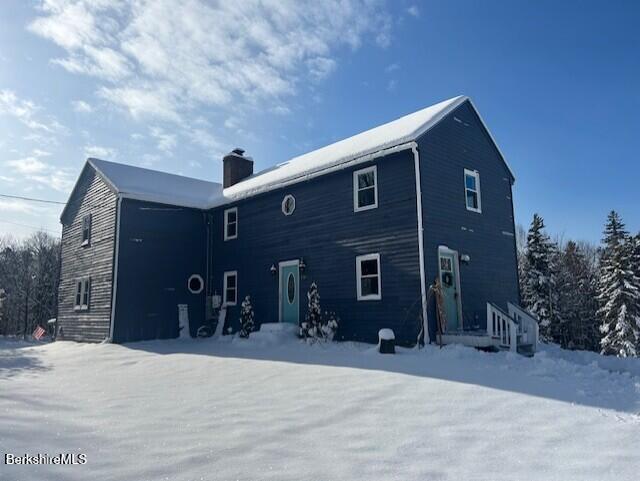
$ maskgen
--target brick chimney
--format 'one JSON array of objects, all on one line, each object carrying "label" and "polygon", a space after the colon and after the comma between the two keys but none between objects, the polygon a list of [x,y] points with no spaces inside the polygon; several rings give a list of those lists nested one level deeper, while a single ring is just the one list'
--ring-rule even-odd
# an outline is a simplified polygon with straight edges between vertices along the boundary
[{"label": "brick chimney", "polygon": [[253,160],[249,157],[244,155],[245,151],[240,148],[236,148],[223,157],[223,187],[226,188],[234,185],[253,174]]}]

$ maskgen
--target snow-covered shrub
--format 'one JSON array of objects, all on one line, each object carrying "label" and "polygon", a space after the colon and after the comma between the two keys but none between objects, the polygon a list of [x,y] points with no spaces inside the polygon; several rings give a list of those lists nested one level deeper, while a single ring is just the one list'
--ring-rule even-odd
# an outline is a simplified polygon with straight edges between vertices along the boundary
[{"label": "snow-covered shrub", "polygon": [[248,338],[250,334],[254,329],[254,313],[252,305],[250,300],[250,296],[246,296],[241,306],[240,321],[240,328],[239,333],[240,337],[244,338]]},{"label": "snow-covered shrub", "polygon": [[333,340],[336,331],[339,323],[339,318],[332,312],[325,312],[323,317],[320,304],[320,297],[317,285],[314,281],[310,287],[307,294],[308,302],[308,311],[304,321],[301,323],[300,332],[300,336],[310,342],[314,342],[318,340]]}]

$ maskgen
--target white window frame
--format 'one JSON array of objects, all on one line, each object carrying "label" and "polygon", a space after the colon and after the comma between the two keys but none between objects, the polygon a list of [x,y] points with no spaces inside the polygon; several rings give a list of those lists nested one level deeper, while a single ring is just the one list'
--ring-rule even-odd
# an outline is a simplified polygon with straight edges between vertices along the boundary
[{"label": "white window frame", "polygon": [[[224,241],[232,240],[238,238],[238,226],[239,222],[238,213],[238,208],[236,207],[224,210]],[[235,235],[228,235],[228,229],[229,225],[228,218],[230,213],[235,212]]]},{"label": "white window frame", "polygon": [[[374,209],[378,207],[378,191],[377,170],[377,166],[375,165],[363,169],[357,170],[353,172],[353,190],[354,208],[354,212],[366,211],[367,210]],[[374,176],[374,203],[366,206],[360,207],[358,201],[358,194],[360,190],[358,183],[358,177],[363,174],[370,173],[368,172],[373,172]]]},{"label": "white window frame", "polygon": [[[481,198],[480,175],[477,170],[471,170],[465,168],[463,180],[464,184],[464,199],[465,205],[467,210],[472,211],[478,213],[482,213],[481,202]],[[476,193],[478,204],[477,208],[472,207],[468,205],[467,198],[467,193],[468,191]],[[474,190],[467,187],[466,180],[467,176],[474,177],[475,181],[476,189]]]},{"label": "white window frame", "polygon": [[[223,286],[223,306],[233,306],[237,305],[238,295],[238,278],[237,271],[224,271]],[[228,280],[230,276],[234,276],[236,281],[234,291],[235,289],[235,301],[229,302],[227,298]]]},{"label": "white window frame", "polygon": [[[381,268],[380,253],[373,253],[371,254],[361,255],[356,257],[356,266],[357,300],[359,301],[382,300],[381,275]],[[378,294],[363,295],[361,281],[363,277],[361,266],[361,262],[370,260],[376,260],[378,269],[377,275],[378,281]],[[374,277],[372,276],[364,276],[367,277]]]},{"label": "white window frame", "polygon": [[[78,311],[83,310],[88,310],[90,305],[91,293],[91,279],[89,275],[85,277],[77,278],[74,283],[74,292],[73,296],[74,302],[74,310]],[[78,285],[80,285],[80,301],[78,304]],[[86,294],[86,304],[84,301]]]},{"label": "white window frame", "polygon": [[[86,246],[90,245],[91,241],[92,222],[92,218],[91,214],[87,214],[82,217],[81,236],[82,240],[81,245]],[[85,228],[85,220],[88,224],[87,229],[87,239],[84,238]]]}]

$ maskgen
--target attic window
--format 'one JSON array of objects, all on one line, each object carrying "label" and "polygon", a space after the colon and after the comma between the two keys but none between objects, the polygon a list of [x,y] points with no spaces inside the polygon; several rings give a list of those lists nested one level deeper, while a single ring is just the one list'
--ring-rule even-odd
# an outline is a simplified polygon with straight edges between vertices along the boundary
[{"label": "attic window", "polygon": [[464,169],[464,177],[465,201],[467,210],[479,213],[481,213],[481,203],[480,182],[479,173],[468,169]]},{"label": "attic window", "polygon": [[228,209],[224,211],[224,241],[236,239],[238,234],[238,211],[237,207],[233,207],[235,208]]},{"label": "attic window", "polygon": [[82,241],[81,245],[86,246],[90,244],[91,228],[91,215],[89,214],[82,217]]},{"label": "attic window", "polygon": [[378,204],[377,183],[377,169],[375,165],[367,168],[355,171],[353,175],[354,205],[354,212],[355,212],[377,208]]}]

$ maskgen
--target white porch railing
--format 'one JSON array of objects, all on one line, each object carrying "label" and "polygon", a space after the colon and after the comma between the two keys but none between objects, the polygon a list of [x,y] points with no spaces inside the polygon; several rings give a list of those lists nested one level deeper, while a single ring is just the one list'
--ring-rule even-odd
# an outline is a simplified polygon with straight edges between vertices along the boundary
[{"label": "white porch railing", "polygon": [[518,326],[514,320],[509,315],[493,304],[487,302],[487,331],[490,337],[498,339],[500,347],[509,349],[511,351],[517,352],[518,342]]},{"label": "white porch railing", "polygon": [[508,310],[510,317],[514,319],[518,325],[518,332],[521,344],[528,344],[532,346],[533,351],[535,351],[539,340],[539,326],[537,320],[529,313],[518,306],[508,302]]}]

